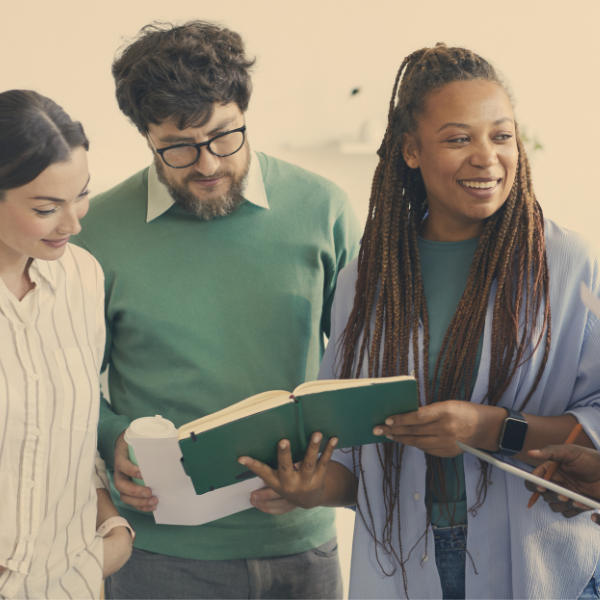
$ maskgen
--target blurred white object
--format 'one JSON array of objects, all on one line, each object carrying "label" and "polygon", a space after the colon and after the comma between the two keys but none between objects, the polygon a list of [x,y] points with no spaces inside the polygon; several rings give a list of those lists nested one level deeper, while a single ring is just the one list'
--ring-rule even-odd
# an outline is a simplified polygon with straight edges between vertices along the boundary
[{"label": "blurred white object", "polygon": [[584,305],[596,316],[600,318],[600,299],[593,294],[585,284],[581,281],[580,288],[580,293],[581,299]]}]

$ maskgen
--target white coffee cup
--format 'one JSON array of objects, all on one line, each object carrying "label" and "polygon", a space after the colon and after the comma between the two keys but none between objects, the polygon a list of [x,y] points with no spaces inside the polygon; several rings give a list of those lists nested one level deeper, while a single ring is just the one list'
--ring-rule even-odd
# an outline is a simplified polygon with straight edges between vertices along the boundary
[{"label": "white coffee cup", "polygon": [[[134,420],[126,431],[124,437],[129,446],[129,456],[132,463],[139,465],[130,441],[134,438],[158,439],[166,438],[177,437],[177,431],[173,423],[159,415],[152,417],[145,417]],[[131,478],[134,483],[144,486],[143,480],[135,478]]]}]

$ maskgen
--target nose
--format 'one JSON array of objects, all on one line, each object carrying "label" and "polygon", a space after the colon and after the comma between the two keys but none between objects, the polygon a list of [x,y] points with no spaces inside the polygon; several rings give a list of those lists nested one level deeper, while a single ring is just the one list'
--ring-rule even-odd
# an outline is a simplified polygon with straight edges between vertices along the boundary
[{"label": "nose", "polygon": [[483,140],[473,146],[473,152],[471,156],[471,164],[476,167],[485,168],[495,165],[498,161],[497,151],[495,145],[489,140]]},{"label": "nose", "polygon": [[77,235],[81,230],[81,226],[77,212],[77,207],[74,205],[65,205],[62,214],[62,218],[59,226],[56,230],[61,234]]},{"label": "nose", "polygon": [[220,163],[220,158],[208,151],[207,147],[202,147],[200,153],[198,160],[194,163],[193,168],[204,176],[209,177],[218,171]]}]

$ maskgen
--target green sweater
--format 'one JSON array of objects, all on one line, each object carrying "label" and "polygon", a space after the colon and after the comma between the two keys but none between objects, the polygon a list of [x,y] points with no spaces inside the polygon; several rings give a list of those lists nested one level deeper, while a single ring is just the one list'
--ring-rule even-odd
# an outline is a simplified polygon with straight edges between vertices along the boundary
[{"label": "green sweater", "polygon": [[[103,369],[109,366],[110,403],[102,399],[97,445],[110,470],[114,465],[114,442],[135,418],[160,414],[178,427],[258,393],[277,389],[290,390],[306,380],[316,379],[330,325],[330,313],[338,272],[357,254],[360,234],[357,218],[344,192],[330,181],[277,159],[258,153],[269,209],[245,202],[231,215],[206,222],[190,215],[175,205],[147,224],[148,168],[93,199],[81,233],[73,241],[93,253],[105,271],[107,343]],[[297,509],[285,515],[270,515],[252,509],[197,527],[156,525],[152,516],[136,510],[121,502],[113,486],[112,494],[121,514],[131,522],[137,533],[135,546],[151,552],[194,559],[213,560],[265,557],[298,553],[320,546],[335,535],[333,508]]]}]

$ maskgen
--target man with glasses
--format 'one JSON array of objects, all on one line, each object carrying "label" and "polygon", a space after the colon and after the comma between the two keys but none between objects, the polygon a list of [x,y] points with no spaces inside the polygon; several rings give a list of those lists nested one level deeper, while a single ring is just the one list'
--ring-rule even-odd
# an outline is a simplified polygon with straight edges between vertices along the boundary
[{"label": "man with glasses", "polygon": [[77,242],[96,256],[105,271],[107,342],[103,370],[109,367],[110,404],[102,400],[98,446],[110,470],[115,502],[137,532],[133,555],[126,567],[106,581],[107,598],[329,598],[342,597],[333,509],[297,510],[268,488],[251,494],[254,508],[199,527],[157,526],[151,516],[157,502],[150,489],[130,481],[141,474],[128,458],[124,432],[134,418],[159,414],[180,426],[258,393],[274,389],[292,389],[305,380],[315,379],[330,326],[330,311],[338,272],[357,254],[360,233],[357,220],[345,194],[331,182],[294,166],[250,149],[244,116],[251,93],[250,69],[254,62],[246,56],[240,35],[213,24],[197,21],[180,26],[148,25],[112,65],[119,107],[140,131],[153,155],[152,165],[94,199]]}]

